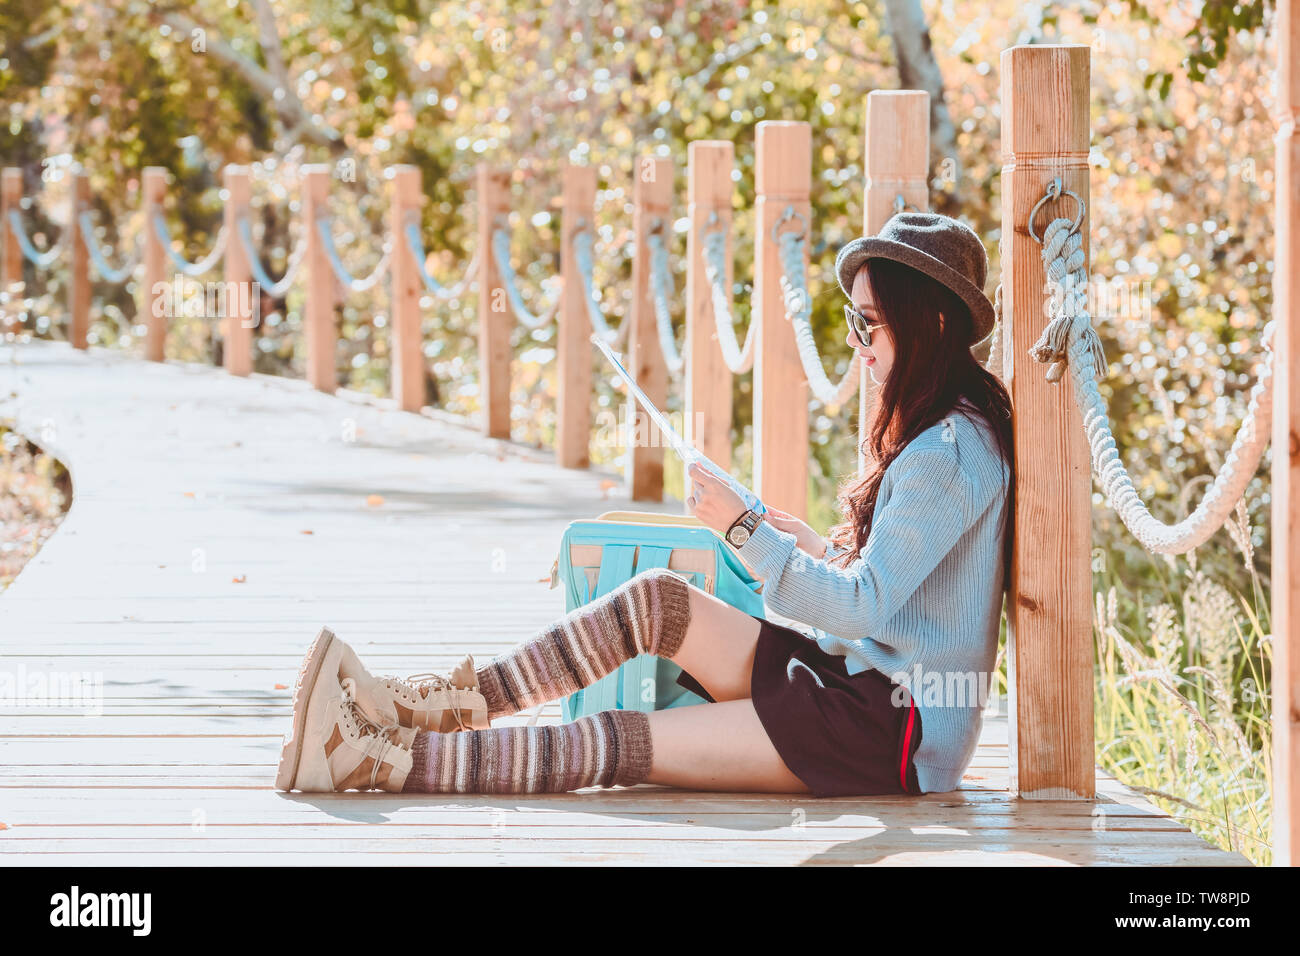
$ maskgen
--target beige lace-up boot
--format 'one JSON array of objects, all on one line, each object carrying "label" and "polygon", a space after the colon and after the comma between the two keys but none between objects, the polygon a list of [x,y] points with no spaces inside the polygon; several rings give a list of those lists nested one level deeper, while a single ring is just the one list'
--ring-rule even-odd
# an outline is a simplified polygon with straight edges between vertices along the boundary
[{"label": "beige lace-up boot", "polygon": [[341,647],[340,676],[356,681],[356,702],[367,717],[380,724],[394,723],[401,727],[427,731],[448,732],[489,727],[487,703],[479,689],[472,656],[466,655],[447,676],[429,673],[416,675],[403,679],[390,676],[377,677],[368,672],[353,649],[336,637],[332,641]]},{"label": "beige lace-up boot", "polygon": [[392,724],[378,724],[362,712],[356,701],[356,685],[354,679],[337,677],[344,648],[324,628],[303,661],[294,695],[293,722],[290,734],[285,736],[275,786],[282,791],[327,792],[374,789],[400,792],[412,767],[411,745],[417,731]]}]

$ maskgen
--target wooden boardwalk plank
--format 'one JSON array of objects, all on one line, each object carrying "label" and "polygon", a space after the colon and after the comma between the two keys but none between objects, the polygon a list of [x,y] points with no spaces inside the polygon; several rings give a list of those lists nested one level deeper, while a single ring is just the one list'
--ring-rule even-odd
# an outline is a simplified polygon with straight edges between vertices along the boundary
[{"label": "wooden boardwalk plank", "polygon": [[[446,416],[400,413],[387,404],[319,394],[302,383],[259,376],[236,380],[217,370],[173,363],[144,365],[121,353],[35,344],[0,348],[0,412],[70,465],[76,501],[59,530],[0,599],[0,665],[9,672],[87,674],[97,690],[92,708],[32,703],[0,710],[0,865],[161,864],[547,864],[1241,865],[1245,858],[1216,850],[1102,772],[1096,802],[1020,801],[1008,795],[1006,717],[990,716],[961,789],[948,794],[852,799],[690,792],[649,786],[530,796],[284,795],[270,787],[300,657],[321,624],[334,626],[376,670],[401,674],[446,668],[466,652],[490,658],[564,613],[563,597],[546,582],[566,523],[616,508],[674,513],[678,504],[629,503],[615,474],[557,468],[550,453],[483,437]],[[558,723],[559,704],[551,703],[538,719]]]}]

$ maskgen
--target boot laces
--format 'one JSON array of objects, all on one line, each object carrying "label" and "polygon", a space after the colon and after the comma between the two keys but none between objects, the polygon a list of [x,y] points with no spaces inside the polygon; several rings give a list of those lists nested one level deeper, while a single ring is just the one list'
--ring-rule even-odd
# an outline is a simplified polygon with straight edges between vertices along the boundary
[{"label": "boot laces", "polygon": [[434,673],[423,673],[409,676],[406,680],[416,691],[422,699],[427,699],[433,691],[448,691],[456,689],[448,677]]},{"label": "boot laces", "polygon": [[461,689],[455,686],[448,677],[439,674],[427,673],[413,675],[407,678],[407,682],[424,701],[436,690],[448,692],[452,705],[449,709],[457,725],[458,729],[462,731],[470,729],[462,717],[462,707],[456,706],[459,702],[456,692]]},{"label": "boot laces", "polygon": [[449,691],[458,689],[447,676],[433,673],[421,673],[402,678],[394,676],[388,676],[379,678],[389,690],[397,692],[409,698],[413,694],[416,700],[427,700],[431,693],[435,691]]},{"label": "boot laces", "polygon": [[345,716],[359,736],[365,740],[365,749],[361,758],[374,757],[370,775],[370,789],[376,788],[379,769],[389,751],[400,746],[398,739],[399,725],[395,722],[381,724],[370,717],[356,700],[356,681],[351,677],[341,680]]}]

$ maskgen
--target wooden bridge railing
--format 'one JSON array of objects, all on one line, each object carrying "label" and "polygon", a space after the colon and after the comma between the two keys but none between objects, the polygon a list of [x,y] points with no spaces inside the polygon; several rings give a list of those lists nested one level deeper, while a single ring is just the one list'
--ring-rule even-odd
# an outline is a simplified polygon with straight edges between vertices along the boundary
[{"label": "wooden bridge railing", "polygon": [[[1025,352],[1044,327],[1045,275],[1027,228],[1028,213],[1053,175],[1085,199],[1088,194],[1089,48],[1037,45],[1012,48],[1002,53],[1002,279],[1004,286],[1002,376],[1013,396],[1017,478],[1016,537],[1008,607],[1013,786],[1025,797],[1092,797],[1094,785],[1091,641],[1090,463],[1077,409],[1067,389],[1051,385]],[[1295,818],[1300,787],[1300,680],[1297,576],[1289,572],[1291,556],[1300,552],[1300,367],[1290,346],[1300,332],[1300,238],[1300,144],[1296,130],[1300,99],[1300,0],[1281,3],[1278,156],[1276,301],[1283,361],[1275,394],[1274,487],[1276,708],[1278,858],[1297,858]],[[724,289],[731,290],[732,143],[703,141],[688,147],[684,367],[677,387],[670,382],[655,325],[647,244],[650,231],[672,221],[674,168],[668,160],[647,156],[637,164],[633,220],[636,244],[628,345],[633,372],[655,401],[666,402],[670,386],[682,388],[686,430],[706,455],[726,467],[731,465],[732,372],[718,350],[719,321],[712,304],[703,235],[721,228],[726,244]],[[788,312],[774,227],[792,217],[811,229],[812,131],[807,123],[771,121],[757,124],[753,324],[755,490],[771,505],[801,516],[806,513],[809,388]],[[573,248],[575,234],[592,226],[596,179],[591,167],[568,165],[562,170],[562,299],[558,314],[557,463],[582,468],[589,462],[592,380],[598,357],[588,339],[591,323]],[[928,100],[924,92],[875,92],[868,98],[864,230],[874,233],[901,203],[923,210],[928,205]],[[492,252],[494,230],[510,210],[508,172],[486,164],[477,168],[480,392],[483,431],[499,439],[510,436],[511,321],[502,271]],[[424,402],[420,306],[422,270],[402,236],[424,200],[417,170],[398,166],[392,172],[391,236],[392,391],[401,409],[416,409]],[[316,222],[328,201],[329,169],[317,166],[304,170],[305,311],[309,378],[318,389],[334,390],[337,285]],[[225,283],[250,284],[254,272],[236,233],[251,194],[248,169],[227,167]],[[74,232],[70,250],[69,337],[74,347],[85,348],[91,277],[85,240]],[[4,243],[0,264],[4,289],[22,288],[22,258],[8,215],[22,205],[21,173],[7,168],[0,182]],[[653,441],[628,450],[627,484],[635,499],[662,498],[664,447]],[[252,336],[247,313],[232,312],[224,318],[225,368],[238,376],[250,372]],[[165,251],[157,237],[147,239],[141,315],[166,267]],[[144,202],[149,213],[162,207],[165,171],[151,168],[144,173]],[[148,320],[147,358],[161,360],[166,322]],[[864,368],[858,393],[861,422],[874,393]],[[89,202],[85,176],[73,182],[74,209]],[[624,423],[641,416],[628,402]]]},{"label": "wooden bridge railing", "polygon": [[[755,280],[751,319],[755,324],[755,490],[768,501],[799,516],[807,513],[807,459],[787,450],[808,447],[808,390],[785,300],[774,229],[792,215],[810,229],[811,129],[807,123],[775,121],[757,124]],[[688,241],[684,388],[687,408],[683,427],[712,459],[729,465],[731,454],[731,374],[716,355],[716,334],[700,239],[703,229],[723,229],[730,250],[733,156],[731,143],[698,142],[690,145],[691,232]],[[574,234],[594,223],[595,169],[568,163],[562,170],[562,296],[558,324],[557,460],[565,467],[586,468],[592,426],[590,397],[597,357],[588,340],[591,325],[573,250]],[[493,437],[509,437],[511,324],[500,268],[489,251],[494,230],[509,212],[508,172],[485,164],[478,169],[480,389],[483,431]],[[869,138],[868,223],[878,225],[892,213],[896,198],[924,208],[928,162],[928,97],[925,93],[877,91],[868,98],[878,135]],[[390,169],[392,195],[387,229],[393,249],[389,280],[393,396],[402,409],[417,410],[423,403],[423,343],[420,333],[421,263],[415,262],[402,233],[424,201],[417,168],[401,166]],[[674,168],[668,159],[646,155],[637,164],[633,220],[636,237],[628,351],[639,383],[655,401],[668,405],[669,374],[656,329],[647,236],[653,228],[665,233],[672,217]],[[337,387],[335,310],[339,288],[316,223],[328,213],[330,169],[313,164],[302,169],[303,308],[307,379],[327,393]],[[175,277],[164,238],[152,224],[163,211],[169,172],[150,166],[142,174],[144,282],[137,289],[137,308],[147,330],[143,355],[154,362],[164,359],[168,315],[155,307],[155,298]],[[249,168],[232,165],[223,169],[225,251],[221,257],[225,289],[253,286],[256,272],[238,232],[249,216],[252,186]],[[627,487],[635,500],[662,500],[664,445],[629,398],[620,422],[627,434],[649,435],[628,449]],[[250,296],[227,294],[221,324],[224,368],[235,376],[251,373],[253,336]],[[70,335],[74,348],[87,346],[92,271],[84,239],[72,222],[69,294]],[[6,217],[22,205],[22,171],[9,168],[3,176],[4,286],[20,287],[23,258]],[[73,180],[73,207],[82,210],[91,202],[87,177],[78,171]],[[845,353],[837,337],[833,350]]]}]

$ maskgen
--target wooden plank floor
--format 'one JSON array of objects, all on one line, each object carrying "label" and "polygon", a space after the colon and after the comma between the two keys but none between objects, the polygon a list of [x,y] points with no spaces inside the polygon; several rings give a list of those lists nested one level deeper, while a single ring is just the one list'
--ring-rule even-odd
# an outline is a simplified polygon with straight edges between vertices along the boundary
[{"label": "wooden plank floor", "polygon": [[[1218,851],[1103,774],[1097,802],[1027,802],[1008,796],[1006,718],[991,718],[961,790],[921,797],[826,799],[684,792],[648,786],[529,797],[281,794],[271,787],[297,666],[317,627],[328,622],[379,671],[405,674],[445,667],[465,651],[489,658],[564,612],[562,594],[544,584],[566,523],[616,507],[677,512],[678,505],[629,504],[609,474],[559,469],[547,453],[482,438],[465,425],[314,392],[302,383],[262,377],[241,380],[198,366],[148,364],[113,351],[75,352],[61,344],[0,345],[0,412],[72,469],[75,501],[62,526],[0,599],[0,668],[12,675],[87,674],[99,677],[102,698],[86,707],[0,706],[0,862],[7,864],[462,863],[767,864],[1246,864],[1244,857]],[[540,719],[559,720],[555,704]]]}]

